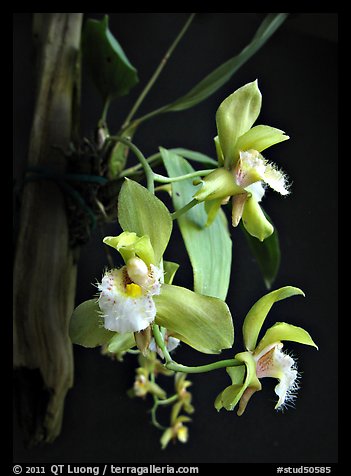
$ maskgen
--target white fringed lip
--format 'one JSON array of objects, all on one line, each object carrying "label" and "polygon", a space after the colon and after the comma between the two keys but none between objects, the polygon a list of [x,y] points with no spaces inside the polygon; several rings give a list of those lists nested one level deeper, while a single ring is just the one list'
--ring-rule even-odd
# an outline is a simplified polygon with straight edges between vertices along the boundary
[{"label": "white fringed lip", "polygon": [[138,332],[145,329],[154,321],[156,314],[156,308],[152,296],[160,293],[160,280],[163,273],[155,266],[151,265],[145,268],[145,276],[136,280],[143,286],[134,282],[130,277],[128,273],[128,264],[120,269],[113,269],[105,273],[98,287],[100,294],[98,302],[104,321],[104,327],[109,330],[124,334],[130,332]]}]

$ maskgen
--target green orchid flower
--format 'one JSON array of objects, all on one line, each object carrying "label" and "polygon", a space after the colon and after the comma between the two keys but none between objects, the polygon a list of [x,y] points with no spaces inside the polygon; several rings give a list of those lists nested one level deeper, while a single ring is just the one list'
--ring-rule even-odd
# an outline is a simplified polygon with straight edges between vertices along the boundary
[{"label": "green orchid flower", "polygon": [[273,145],[289,139],[282,130],[264,125],[257,125],[252,127],[260,112],[262,99],[256,80],[240,88],[222,102],[216,113],[216,119],[218,135],[215,139],[219,168],[208,175],[202,180],[194,181],[195,184],[202,184],[201,188],[195,193],[194,198],[199,201],[206,201],[206,207],[208,214],[208,225],[212,223],[220,206],[227,203],[232,196],[232,225],[236,227],[241,219],[247,231],[253,236],[262,241],[271,235],[274,230],[261,209],[260,204],[267,186],[284,196],[289,193],[289,186],[285,174],[262,156],[261,152]]},{"label": "green orchid flower", "polygon": [[187,374],[183,373],[177,372],[175,378],[175,389],[177,393],[180,405],[186,413],[190,414],[194,412],[194,408],[191,403],[192,399],[192,394],[186,389],[193,384],[191,381],[187,380]]},{"label": "green orchid flower", "polygon": [[72,316],[70,327],[70,335],[73,342],[88,347],[103,345],[107,352],[123,352],[127,344],[133,347],[136,343],[141,351],[145,353],[151,344],[151,350],[158,350],[152,337],[152,325],[156,324],[165,329],[164,338],[169,350],[175,348],[179,340],[204,353],[218,353],[223,349],[233,347],[234,332],[231,314],[225,302],[217,298],[206,296],[172,284],[178,265],[174,263],[163,261],[163,254],[167,246],[172,230],[172,220],[166,206],[145,188],[135,182],[128,180],[123,185],[120,192],[118,216],[123,232],[117,236],[104,237],[104,243],[118,251],[124,260],[124,267],[107,270],[98,286],[98,298],[87,301],[76,308]]},{"label": "green orchid flower", "polygon": [[268,329],[257,345],[258,336],[265,319],[272,306],[276,302],[294,295],[304,295],[300,289],[288,286],[274,291],[262,297],[250,310],[243,323],[243,334],[246,351],[236,354],[235,359],[244,365],[227,368],[227,372],[232,380],[232,384],[221,392],[215,400],[215,406],[217,410],[224,408],[228,410],[233,410],[237,404],[239,405],[237,413],[239,416],[243,414],[252,395],[262,389],[261,379],[267,377],[275,378],[280,380],[275,389],[278,399],[274,409],[282,409],[294,401],[298,387],[299,374],[294,359],[282,351],[283,345],[282,341],[292,341],[318,348],[308,333],[302,328],[282,322],[277,323]]},{"label": "green orchid flower", "polygon": [[136,397],[145,398],[149,394],[156,396],[159,399],[166,399],[166,393],[159,385],[155,383],[154,378],[156,375],[161,374],[168,376],[173,375],[173,372],[166,369],[156,357],[155,352],[151,352],[146,356],[140,353],[138,357],[139,365],[135,372],[136,373],[134,382],[132,388],[128,390],[128,394],[131,398]]},{"label": "green orchid flower", "polygon": [[183,410],[189,413],[193,413],[194,409],[190,402],[191,402],[191,394],[185,389],[191,385],[190,381],[186,380],[186,374],[181,374],[177,373],[175,380],[175,387],[179,401],[173,405],[170,418],[170,427],[166,428],[162,435],[160,440],[162,448],[164,450],[172,439],[174,443],[177,440],[183,443],[187,443],[189,436],[188,427],[183,424],[189,422],[190,422],[191,418],[185,415],[179,414]]},{"label": "green orchid flower", "polygon": [[188,440],[189,436],[188,428],[183,424],[192,420],[189,417],[181,415],[175,419],[171,427],[167,428],[162,435],[160,441],[162,449],[166,448],[170,441],[175,441],[177,440],[185,444]]}]

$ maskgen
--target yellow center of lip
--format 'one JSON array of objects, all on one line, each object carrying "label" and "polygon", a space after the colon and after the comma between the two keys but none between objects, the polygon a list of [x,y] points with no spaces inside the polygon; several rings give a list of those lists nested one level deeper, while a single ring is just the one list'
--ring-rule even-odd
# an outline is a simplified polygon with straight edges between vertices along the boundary
[{"label": "yellow center of lip", "polygon": [[141,296],[142,296],[142,290],[140,286],[134,283],[132,283],[126,285],[126,293],[129,297],[133,298],[137,298]]}]

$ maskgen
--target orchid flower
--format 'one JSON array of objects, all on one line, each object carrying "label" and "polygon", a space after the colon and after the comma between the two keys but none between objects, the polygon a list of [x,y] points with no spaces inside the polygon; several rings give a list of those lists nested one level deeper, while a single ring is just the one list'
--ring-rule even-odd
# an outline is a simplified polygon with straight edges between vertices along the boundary
[{"label": "orchid flower", "polygon": [[159,325],[167,351],[174,349],[181,341],[204,353],[218,353],[223,349],[232,347],[234,337],[233,323],[229,309],[225,302],[217,298],[200,294],[171,283],[178,268],[177,264],[163,260],[163,254],[167,246],[172,230],[172,220],[169,212],[163,203],[144,187],[130,180],[126,180],[119,195],[119,211],[118,215],[123,232],[116,236],[106,236],[102,242],[118,251],[124,261],[123,267],[107,270],[98,286],[98,299],[92,299],[81,304],[74,311],[70,324],[70,334],[73,341],[86,347],[104,346],[104,352],[120,355],[136,345],[144,353],[151,351],[161,352],[153,339],[153,325]]},{"label": "orchid flower", "polygon": [[272,234],[274,230],[272,225],[267,219],[259,204],[263,198],[267,186],[284,196],[289,193],[289,185],[285,174],[262,156],[261,152],[271,146],[290,138],[282,130],[264,125],[259,125],[252,127],[258,116],[261,108],[261,94],[255,81],[240,88],[222,102],[217,111],[216,116],[218,135],[215,140],[219,164],[219,168],[208,175],[202,180],[196,180],[194,184],[202,184],[201,188],[195,193],[194,198],[199,201],[206,201],[206,207],[208,215],[208,225],[212,223],[220,206],[227,203],[232,196],[232,224],[235,228],[242,218],[244,226],[249,233],[262,241]]},{"label": "orchid flower", "polygon": [[262,297],[251,309],[247,315],[243,324],[243,334],[246,351],[236,354],[235,359],[244,365],[226,368],[233,383],[220,393],[214,403],[217,410],[224,408],[231,411],[239,403],[238,415],[243,415],[248,402],[254,393],[262,389],[261,379],[267,377],[276,378],[279,382],[274,389],[278,399],[275,406],[277,410],[282,409],[294,400],[298,386],[299,375],[297,370],[296,363],[292,357],[282,351],[283,345],[282,341],[293,341],[318,348],[308,333],[304,329],[280,321],[268,329],[262,339],[256,344],[259,333],[266,317],[274,302],[281,300],[294,295],[304,295],[300,289],[288,286],[272,292]]}]

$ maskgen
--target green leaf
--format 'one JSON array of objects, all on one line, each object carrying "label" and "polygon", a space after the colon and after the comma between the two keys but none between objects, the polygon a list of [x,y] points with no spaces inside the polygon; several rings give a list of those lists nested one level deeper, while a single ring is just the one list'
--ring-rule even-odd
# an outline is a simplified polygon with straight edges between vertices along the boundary
[{"label": "green leaf", "polygon": [[155,320],[157,324],[169,330],[174,336],[201,352],[212,354],[219,353],[222,349],[231,348],[234,340],[234,332],[232,320],[230,312],[226,304],[219,299],[195,293],[187,289],[178,286],[163,284],[160,295],[153,296],[157,311]]},{"label": "green leaf", "polygon": [[120,45],[108,28],[108,16],[106,16],[100,21],[89,19],[87,20],[84,27],[82,37],[82,43],[83,59],[88,68],[92,78],[104,101],[117,97],[126,95],[138,82],[137,70],[131,65]]},{"label": "green leaf", "polygon": [[286,19],[288,15],[287,13],[273,13],[266,16],[250,43],[237,55],[233,57],[218,67],[202,80],[186,94],[175,101],[165,106],[158,111],[159,113],[184,110],[194,106],[206,99],[215,92],[228,81],[239,68],[259,50],[274,33]]},{"label": "green leaf", "polygon": [[257,355],[264,349],[272,344],[287,340],[299,343],[316,347],[318,350],[318,346],[314,342],[311,337],[309,333],[300,327],[295,326],[284,322],[279,322],[268,329],[255,350],[254,354]]},{"label": "green leaf", "polygon": [[[219,211],[211,226],[206,227],[207,217],[204,204],[200,203],[177,219],[187,251],[193,268],[194,278],[194,290],[198,293],[219,298],[225,301],[229,285],[231,269],[232,244],[228,228],[227,220],[222,210]],[[192,166],[183,158],[165,149],[160,149],[163,160],[169,176],[173,177],[193,172]],[[172,196],[174,208],[178,210],[190,202],[196,190],[191,179],[172,183]]]},{"label": "green leaf", "polygon": [[290,286],[286,286],[271,292],[265,295],[254,304],[246,316],[242,328],[243,332],[244,344],[247,350],[252,351],[255,349],[259,333],[267,315],[274,303],[295,295],[304,295],[303,291],[298,288]]},{"label": "green leaf", "polygon": [[134,232],[139,236],[148,235],[155,254],[155,264],[158,265],[168,244],[172,230],[172,220],[169,212],[166,206],[157,198],[143,186],[134,181],[126,179],[120,191],[118,202],[118,219],[121,226],[124,231]]},{"label": "green leaf", "polygon": [[216,167],[218,166],[218,162],[210,157],[202,153],[187,149],[181,148],[172,148],[174,149],[169,149],[170,151],[183,157],[187,159],[201,163],[212,167]]},{"label": "green leaf", "polygon": [[224,158],[226,164],[234,165],[237,158],[235,155],[236,145],[238,138],[248,131],[252,126],[260,113],[262,98],[256,81],[247,84],[238,89],[221,103],[216,113],[216,121],[219,141]]},{"label": "green leaf", "polygon": [[115,334],[109,342],[108,341],[107,347],[107,351],[111,353],[118,354],[122,352],[124,352],[135,346],[135,342],[134,333],[130,333],[122,334],[115,333]]},{"label": "green leaf", "polygon": [[245,133],[239,137],[236,146],[236,151],[253,149],[261,152],[271,146],[289,139],[289,136],[285,135],[284,131],[270,126],[262,125],[258,125],[253,127]]},{"label": "green leaf", "polygon": [[[279,238],[275,225],[273,234],[271,235],[262,242],[248,233],[243,225],[241,223],[241,228],[245,236],[251,252],[255,258],[257,262],[264,280],[267,289],[270,289],[277,275],[279,269],[281,257]],[[272,221],[262,209],[267,219],[273,225]]]},{"label": "green leaf", "polygon": [[80,304],[73,312],[69,327],[69,335],[72,342],[79,345],[90,348],[105,344],[113,337],[115,333],[108,330],[103,327],[103,320],[100,314],[100,310],[96,299],[91,299]]},{"label": "green leaf", "polygon": [[164,275],[164,282],[167,284],[172,284],[175,275],[180,265],[174,262],[167,261],[163,261]]}]

